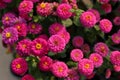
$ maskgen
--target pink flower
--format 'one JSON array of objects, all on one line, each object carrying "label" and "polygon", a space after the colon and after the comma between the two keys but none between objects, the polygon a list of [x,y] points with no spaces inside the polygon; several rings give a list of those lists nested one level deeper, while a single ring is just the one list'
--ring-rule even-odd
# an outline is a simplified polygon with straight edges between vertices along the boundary
[{"label": "pink flower", "polygon": [[0,9],[3,9],[8,5],[5,3],[1,0],[0,1]]},{"label": "pink flower", "polygon": [[37,23],[30,22],[28,26],[29,30],[28,28],[30,34],[37,34],[41,33],[43,29],[41,25]]},{"label": "pink flower", "polygon": [[43,3],[39,3],[36,8],[37,8],[37,13],[42,16],[47,16],[51,14],[53,9],[52,10],[52,5],[51,4],[46,2],[47,3],[41,2]]},{"label": "pink flower", "polygon": [[21,36],[25,37],[27,34],[27,25],[24,23],[18,23],[13,26],[17,29],[18,32],[18,34],[21,38]]},{"label": "pink flower", "polygon": [[112,51],[110,56],[110,60],[113,65],[115,65],[120,66],[120,52],[118,51]]},{"label": "pink flower", "polygon": [[83,57],[83,52],[79,49],[73,49],[70,54],[71,59],[74,61],[80,61]]},{"label": "pink flower", "polygon": [[89,59],[93,61],[95,67],[97,68],[101,66],[103,62],[103,59],[101,55],[97,53],[92,53],[89,58]]},{"label": "pink flower", "polygon": [[84,39],[80,36],[75,36],[72,41],[73,46],[79,48],[83,45],[84,41]]},{"label": "pink flower", "polygon": [[65,41],[66,45],[68,43],[70,39],[70,35],[69,32],[63,30],[63,31],[58,32],[57,35],[61,36]]},{"label": "pink flower", "polygon": [[68,75],[68,69],[67,65],[63,62],[58,61],[54,63],[53,63],[51,67],[51,70],[54,75],[55,76],[61,78],[67,77]]},{"label": "pink flower", "polygon": [[107,3],[106,4],[102,4],[101,7],[101,9],[105,11],[105,13],[110,13],[112,11],[112,7],[111,4]]},{"label": "pink flower", "polygon": [[33,2],[31,1],[22,1],[19,6],[19,8],[18,8],[20,13],[25,14],[27,14],[31,12],[33,8]]},{"label": "pink flower", "polygon": [[99,0],[100,3],[104,4],[109,2],[111,0]]},{"label": "pink flower", "polygon": [[13,72],[14,73],[18,75],[22,75],[26,73],[28,69],[28,66],[26,61],[24,60],[26,59],[21,58],[17,58],[13,60],[11,64],[11,68]]},{"label": "pink flower", "polygon": [[38,36],[38,38],[42,38],[46,40],[47,41],[49,39],[47,35],[46,34],[42,34]]},{"label": "pink flower", "polygon": [[26,1],[32,1],[34,3],[39,2],[39,0],[23,0]]},{"label": "pink flower", "polygon": [[27,74],[23,76],[21,80],[35,80],[35,78],[31,75],[29,74]]},{"label": "pink flower", "polygon": [[95,25],[97,21],[96,22],[96,17],[92,12],[88,11],[87,12],[83,12],[80,16],[80,21],[83,26],[87,28],[91,28]]},{"label": "pink flower", "polygon": [[41,38],[37,38],[35,39],[34,39],[31,45],[31,52],[33,55],[41,57],[42,56],[46,54],[47,54],[48,50],[48,45],[46,40]]},{"label": "pink flower", "polygon": [[24,39],[19,42],[18,43],[16,47],[16,49],[17,53],[21,56],[26,56],[30,55],[30,52],[31,40],[27,39]]},{"label": "pink flower", "polygon": [[13,1],[11,0],[1,0],[6,3],[11,3]]},{"label": "pink flower", "polygon": [[23,14],[21,11],[19,14],[21,18],[25,18],[24,19],[29,21],[32,20],[32,17],[30,16],[26,13]]},{"label": "pink flower", "polygon": [[86,43],[81,46],[81,50],[85,53],[91,52],[90,51],[90,46]]},{"label": "pink flower", "polygon": [[105,78],[108,79],[110,78],[111,74],[111,70],[109,69],[106,70]]},{"label": "pink flower", "polygon": [[80,79],[78,72],[76,71],[78,70],[73,68],[68,70],[68,76],[63,80],[79,80],[79,77]]},{"label": "pink flower", "polygon": [[100,42],[96,44],[95,43],[94,50],[97,54],[98,53],[103,57],[107,56],[109,52],[109,48],[108,47],[105,43]]},{"label": "pink flower", "polygon": [[111,37],[112,41],[116,44],[119,44],[120,42],[120,35],[118,33],[114,33]]},{"label": "pink flower", "polygon": [[86,76],[88,80],[91,80],[93,77],[94,79],[95,73],[94,71],[93,73],[87,76]]},{"label": "pink flower", "polygon": [[63,51],[65,47],[66,43],[65,45],[65,40],[61,37],[58,35],[53,35],[49,38],[48,43],[48,44],[50,51],[51,51],[55,53],[59,53]]},{"label": "pink flower", "polygon": [[98,10],[94,9],[88,9],[90,10],[86,10],[92,12],[96,17],[97,23],[100,19],[100,12],[99,14]]},{"label": "pink flower", "polygon": [[119,26],[120,24],[120,17],[118,16],[116,17],[115,17],[113,21],[115,25]]},{"label": "pink flower", "polygon": [[114,71],[119,72],[120,72],[120,66],[114,65]]},{"label": "pink flower", "polygon": [[110,20],[106,19],[102,19],[100,22],[99,26],[101,30],[105,33],[109,33],[112,29],[112,24]]},{"label": "pink flower", "polygon": [[65,31],[66,30],[64,26],[62,24],[55,22],[57,23],[52,23],[54,24],[50,25],[49,29],[49,33],[52,35],[56,34],[61,31]]},{"label": "pink flower", "polygon": [[68,4],[64,3],[60,4],[57,8],[57,13],[58,17],[60,17],[62,19],[67,19],[71,17],[72,16],[72,12],[69,11],[73,8]]},{"label": "pink flower", "polygon": [[88,59],[84,59],[86,58],[82,59],[81,59],[78,65],[78,69],[80,73],[86,76],[91,75],[92,74],[94,69],[94,65],[93,61],[92,61]]},{"label": "pink flower", "polygon": [[40,61],[38,65],[39,69],[43,71],[50,71],[50,68],[53,63],[53,61],[50,57],[44,56],[40,58]]}]

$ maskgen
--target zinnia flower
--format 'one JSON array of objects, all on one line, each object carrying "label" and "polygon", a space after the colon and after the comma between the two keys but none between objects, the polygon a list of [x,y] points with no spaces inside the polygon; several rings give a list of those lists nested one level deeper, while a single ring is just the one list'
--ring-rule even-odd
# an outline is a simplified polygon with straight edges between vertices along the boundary
[{"label": "zinnia flower", "polygon": [[6,3],[11,3],[13,1],[11,0],[1,0]]},{"label": "zinnia flower", "polygon": [[114,65],[113,68],[114,66],[114,71],[119,72],[120,72],[120,66]]},{"label": "zinnia flower", "polygon": [[6,8],[7,4],[5,3],[1,0],[0,1],[0,9],[2,9]]},{"label": "zinnia flower", "polygon": [[109,54],[109,49],[107,45],[104,43],[100,42],[96,44],[95,43],[94,50],[95,52],[100,54],[100,55],[104,57],[107,56],[108,52]]},{"label": "zinnia flower", "polygon": [[115,65],[120,66],[120,52],[118,51],[112,51],[110,57],[110,59],[111,63]]},{"label": "zinnia flower", "polygon": [[83,12],[80,16],[80,21],[83,26],[88,28],[92,28],[96,23],[97,21],[96,20],[96,16],[94,15],[95,14],[89,11],[86,12]]},{"label": "zinnia flower", "polygon": [[50,57],[44,56],[40,58],[40,61],[38,65],[39,69],[43,71],[50,71],[50,68],[53,63],[53,61]]},{"label": "zinnia flower", "polygon": [[12,27],[10,27],[5,29],[4,29],[2,33],[2,40],[7,44],[11,44],[15,43],[18,39],[18,33],[16,29]]},{"label": "zinnia flower", "polygon": [[91,52],[90,51],[90,46],[86,43],[81,46],[81,50],[85,53]]},{"label": "zinnia flower", "polygon": [[30,51],[31,43],[32,41],[28,39],[24,39],[19,42],[18,43],[16,47],[17,53],[21,56],[26,56],[30,55]]},{"label": "zinnia flower", "polygon": [[73,49],[70,54],[71,59],[74,61],[80,61],[83,57],[83,52],[79,49]]},{"label": "zinnia flower", "polygon": [[100,3],[104,4],[109,2],[111,0],[99,0]]},{"label": "zinnia flower", "polygon": [[27,72],[28,68],[27,61],[26,63],[25,59],[21,58],[17,58],[13,60],[11,64],[11,68],[14,73],[18,75],[23,75]]},{"label": "zinnia flower", "polygon": [[42,34],[38,36],[38,38],[42,38],[46,40],[47,41],[49,39],[47,35],[46,34]]},{"label": "zinnia flower", "polygon": [[47,54],[48,50],[48,46],[47,41],[41,38],[37,38],[34,40],[33,41],[31,45],[31,51],[33,55],[38,56],[42,56],[46,54]]},{"label": "zinnia flower", "polygon": [[112,41],[116,44],[119,44],[120,42],[120,35],[118,33],[114,33],[111,37]]},{"label": "zinnia flower", "polygon": [[49,29],[49,33],[52,35],[59,33],[58,32],[66,30],[64,26],[62,24],[58,23],[54,23],[50,25]]},{"label": "zinnia flower", "polygon": [[112,24],[110,20],[106,19],[102,19],[100,22],[99,26],[102,31],[106,33],[109,33],[112,29]]},{"label": "zinnia flower", "polygon": [[111,74],[111,70],[109,69],[107,69],[105,74],[105,78],[108,79],[110,78]]},{"label": "zinnia flower", "polygon": [[84,59],[86,58],[82,59],[81,59],[78,65],[78,69],[80,73],[86,76],[91,75],[92,74],[94,69],[94,65],[93,61],[92,61],[88,59]]},{"label": "zinnia flower", "polygon": [[101,7],[102,11],[103,9],[105,13],[110,13],[112,11],[112,7],[111,4],[107,3],[106,4],[102,4]]},{"label": "zinnia flower", "polygon": [[120,17],[118,16],[116,17],[115,17],[113,21],[115,25],[119,26],[120,24]]},{"label": "zinnia flower", "polygon": [[65,47],[66,43],[65,45],[65,40],[61,37],[58,35],[53,35],[49,38],[48,43],[48,44],[50,51],[51,51],[55,53],[58,53],[63,51]]},{"label": "zinnia flower", "polygon": [[51,67],[51,70],[54,75],[55,76],[61,78],[67,77],[68,75],[68,69],[67,65],[63,62],[58,61],[54,63],[53,63]]},{"label": "zinnia flower", "polygon": [[28,28],[29,33],[33,34],[37,34],[41,33],[43,29],[41,25],[37,23],[31,23],[33,22],[29,23],[28,27],[29,29]]},{"label": "zinnia flower", "polygon": [[32,1],[34,3],[39,2],[39,0],[23,0],[26,1]]},{"label": "zinnia flower", "polygon": [[60,17],[62,19],[67,19],[71,17],[72,16],[72,12],[70,11],[72,8],[69,4],[63,3],[61,4],[57,7],[57,13],[58,17]]},{"label": "zinnia flower", "polygon": [[93,61],[95,67],[97,68],[101,66],[103,62],[103,59],[101,55],[97,53],[92,53],[89,58],[89,59]]},{"label": "zinnia flower", "polygon": [[35,78],[31,75],[29,74],[27,74],[23,76],[21,80],[35,80]]},{"label": "zinnia flower", "polygon": [[75,36],[72,41],[73,46],[79,48],[83,45],[84,41],[83,37],[79,36]]},{"label": "zinnia flower", "polygon": [[20,13],[25,14],[27,14],[31,12],[33,8],[33,2],[31,1],[23,1],[19,4],[19,8],[18,8]]},{"label": "zinnia flower", "polygon": [[51,14],[53,9],[52,10],[52,5],[49,3],[45,2],[45,4],[43,1],[41,4],[40,2],[37,6],[37,13],[42,16],[47,16]]}]

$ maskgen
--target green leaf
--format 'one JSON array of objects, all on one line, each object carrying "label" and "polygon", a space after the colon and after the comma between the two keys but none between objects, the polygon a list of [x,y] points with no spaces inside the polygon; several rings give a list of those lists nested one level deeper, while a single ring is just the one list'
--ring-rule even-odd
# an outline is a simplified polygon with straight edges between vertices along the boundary
[{"label": "green leaf", "polygon": [[69,67],[76,67],[77,65],[77,63],[72,61],[68,61],[67,64]]},{"label": "green leaf", "polygon": [[80,23],[79,16],[74,16],[73,18],[73,22],[76,26],[80,26],[81,24]]},{"label": "green leaf", "polygon": [[100,29],[98,25],[95,25],[94,27],[96,31],[99,31]]},{"label": "green leaf", "polygon": [[55,54],[56,53],[50,52],[49,51],[48,56],[54,56]]},{"label": "green leaf", "polygon": [[66,27],[68,27],[72,25],[73,23],[71,19],[65,19],[67,20],[62,20],[62,24]]}]

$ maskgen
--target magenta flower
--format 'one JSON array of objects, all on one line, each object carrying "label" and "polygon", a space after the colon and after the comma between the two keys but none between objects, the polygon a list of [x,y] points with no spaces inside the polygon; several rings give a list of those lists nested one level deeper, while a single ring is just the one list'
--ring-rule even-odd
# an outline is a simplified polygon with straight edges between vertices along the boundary
[{"label": "magenta flower", "polygon": [[73,49],[70,54],[71,59],[74,61],[80,61],[83,57],[84,56],[82,51],[79,49]]},{"label": "magenta flower", "polygon": [[51,66],[53,63],[53,61],[50,57],[44,56],[40,58],[40,61],[38,65],[38,68],[43,71],[50,71]]},{"label": "magenta flower", "polygon": [[113,66],[114,70],[114,71],[119,72],[120,72],[120,66],[115,65]]},{"label": "magenta flower", "polygon": [[0,9],[2,9],[6,8],[7,4],[5,3],[1,0],[0,1]]},{"label": "magenta flower", "polygon": [[66,30],[64,26],[62,24],[55,22],[57,23],[52,23],[54,24],[50,25],[49,29],[49,33],[52,35],[56,34],[61,31],[65,31]]},{"label": "magenta flower", "polygon": [[17,58],[13,60],[11,64],[11,66],[12,72],[18,75],[23,75],[27,72],[28,68],[27,61],[26,63],[25,59],[21,58]]},{"label": "magenta flower", "polygon": [[120,66],[120,52],[118,51],[112,51],[110,56],[110,60],[113,65],[115,65]]},{"label": "magenta flower", "polygon": [[23,0],[26,1],[32,1],[34,3],[39,2],[39,0]]},{"label": "magenta flower", "polygon": [[9,26],[7,27],[14,25],[14,19],[16,18],[15,14],[8,12],[9,13],[5,13],[2,18],[2,24],[5,26]]},{"label": "magenta flower", "polygon": [[89,58],[89,59],[93,61],[95,67],[97,68],[101,66],[103,62],[103,59],[101,55],[97,53],[92,53]]},{"label": "magenta flower", "polygon": [[86,12],[83,12],[80,16],[80,21],[83,26],[87,28],[91,28],[95,25],[97,21],[96,20],[96,16],[94,15],[95,14],[89,11]]},{"label": "magenta flower", "polygon": [[90,51],[90,46],[86,43],[81,46],[81,50],[85,53],[91,52]]},{"label": "magenta flower", "polygon": [[65,47],[66,43],[65,45],[65,40],[61,37],[58,35],[53,35],[49,38],[48,43],[48,44],[50,51],[51,51],[55,53],[59,53],[63,51]]},{"label": "magenta flower", "polygon": [[112,24],[110,20],[106,19],[102,19],[100,22],[99,26],[101,30],[105,33],[109,33],[112,29]]},{"label": "magenta flower", "polygon": [[83,45],[84,41],[83,37],[79,36],[75,36],[72,40],[72,42],[73,46],[79,48]]},{"label": "magenta flower", "polygon": [[116,44],[119,44],[120,42],[120,35],[118,33],[114,33],[111,37],[112,41]]},{"label": "magenta flower", "polygon": [[53,9],[52,10],[52,5],[49,3],[45,2],[45,4],[43,1],[41,4],[40,2],[37,6],[37,13],[42,16],[47,16],[51,14]]},{"label": "magenta flower", "polygon": [[23,18],[28,21],[32,20],[32,17],[27,14],[28,13],[24,13],[24,14],[20,12],[19,15],[22,19]]},{"label": "magenta flower", "polygon": [[118,16],[116,17],[115,17],[113,21],[115,25],[119,26],[120,24],[120,17]]},{"label": "magenta flower", "polygon": [[24,23],[18,23],[13,26],[17,29],[18,32],[18,34],[21,38],[21,36],[25,37],[27,34],[27,25]]},{"label": "magenta flower", "polygon": [[42,31],[43,29],[41,25],[37,23],[31,23],[33,22],[29,23],[28,28],[29,33],[33,34],[37,34],[42,33]]},{"label": "magenta flower", "polygon": [[87,76],[86,76],[88,80],[91,80],[93,77],[94,79],[95,73],[94,71],[93,73]]},{"label": "magenta flower", "polygon": [[1,0],[6,3],[11,3],[13,1],[11,0]]},{"label": "magenta flower", "polygon": [[10,27],[5,29],[4,29],[2,33],[2,40],[7,44],[11,44],[15,43],[18,39],[18,33],[16,29],[12,27]]},{"label": "magenta flower", "polygon": [[70,11],[72,8],[69,4],[63,3],[61,4],[57,7],[57,13],[58,17],[60,17],[62,19],[67,19],[71,17],[72,16],[72,12]]},{"label": "magenta flower", "polygon": [[103,57],[107,56],[109,52],[109,48],[108,47],[105,43],[100,42],[96,44],[95,43],[94,50],[97,54],[98,53]]},{"label": "magenta flower", "polygon": [[31,45],[31,53],[36,56],[40,56],[40,57],[46,54],[47,54],[48,50],[48,45],[46,40],[41,38],[37,38],[34,40],[33,41]]},{"label": "magenta flower", "polygon": [[24,39],[19,42],[18,43],[16,47],[16,48],[18,55],[22,56],[26,56],[30,55],[30,49],[32,41],[28,39]]},{"label": "magenta flower", "polygon": [[80,79],[78,72],[76,71],[78,70],[73,68],[68,70],[68,76],[63,80],[79,80],[79,77]]},{"label": "magenta flower", "polygon": [[96,17],[97,23],[100,19],[100,12],[99,14],[98,10],[94,9],[88,9],[90,10],[86,10],[92,12]]},{"label": "magenta flower", "polygon": [[109,2],[111,0],[99,0],[100,3],[104,4]]},{"label": "magenta flower", "polygon": [[42,34],[38,36],[38,38],[42,38],[46,40],[47,41],[49,39],[47,35],[46,34]]},{"label": "magenta flower", "polygon": [[54,75],[55,76],[61,78],[67,77],[68,75],[68,69],[67,65],[63,62],[58,61],[54,63],[53,63],[51,67],[51,70]]},{"label": "magenta flower", "polygon": [[25,14],[27,14],[31,12],[33,8],[33,2],[31,1],[23,1],[19,4],[19,8],[18,8],[20,13]]},{"label": "magenta flower", "polygon": [[92,74],[94,69],[94,65],[93,61],[92,61],[88,59],[84,59],[86,58],[82,59],[81,59],[78,65],[78,69],[80,73],[86,76],[91,75]]},{"label": "magenta flower", "polygon": [[107,3],[106,4],[102,4],[101,7],[102,11],[103,9],[105,13],[110,13],[112,11],[112,7],[111,4]]},{"label": "magenta flower", "polygon": [[29,74],[27,74],[23,76],[21,80],[35,80],[35,78],[31,75]]},{"label": "magenta flower", "polygon": [[110,78],[111,74],[111,70],[109,69],[107,69],[105,74],[105,78],[108,79]]}]

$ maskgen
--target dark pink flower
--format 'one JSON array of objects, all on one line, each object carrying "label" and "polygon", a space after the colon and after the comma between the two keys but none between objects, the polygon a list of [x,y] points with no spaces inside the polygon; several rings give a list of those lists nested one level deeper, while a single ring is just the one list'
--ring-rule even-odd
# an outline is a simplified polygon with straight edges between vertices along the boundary
[{"label": "dark pink flower", "polygon": [[105,74],[105,78],[108,79],[110,78],[111,74],[111,70],[109,69],[107,69]]},{"label": "dark pink flower", "polygon": [[29,74],[27,74],[23,76],[21,80],[35,80],[35,78],[31,75]]},{"label": "dark pink flower", "polygon": [[113,21],[115,25],[119,26],[120,24],[120,17],[118,16],[116,17],[115,17]]},{"label": "dark pink flower", "polygon": [[112,7],[111,4],[107,3],[106,4],[102,4],[101,7],[101,9],[103,9],[105,13],[110,13],[112,11]]}]

